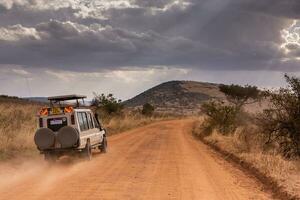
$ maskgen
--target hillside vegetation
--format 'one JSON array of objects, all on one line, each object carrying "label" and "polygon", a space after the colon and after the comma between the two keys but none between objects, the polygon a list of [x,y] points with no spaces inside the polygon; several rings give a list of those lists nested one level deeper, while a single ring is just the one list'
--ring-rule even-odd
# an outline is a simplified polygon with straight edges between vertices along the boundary
[{"label": "hillside vegetation", "polygon": [[[209,83],[192,81],[170,81],[158,85],[122,103],[127,107],[138,108],[142,108],[144,104],[149,103],[155,107],[156,112],[165,113],[169,113],[179,115],[196,115],[200,112],[202,104],[208,102],[212,100],[227,102],[227,98],[223,92],[221,92],[219,88],[220,84]],[[268,101],[262,101],[258,104],[259,103],[250,104],[245,106],[245,110],[254,113],[259,111],[261,107],[267,107]]]},{"label": "hillside vegetation", "polygon": [[193,81],[169,81],[156,86],[140,94],[135,97],[124,102],[125,105],[129,107],[142,107],[144,104],[149,103],[155,107],[157,111],[163,112],[185,114],[196,114],[198,113],[202,103],[212,99],[225,99],[225,95],[220,92],[217,84],[197,82]]},{"label": "hillside vegetation", "polygon": [[[278,91],[259,91],[256,87],[232,85],[233,86],[220,86],[220,91],[224,92],[229,103],[225,103],[214,101],[203,104],[202,110],[205,115],[200,117],[194,126],[193,132],[195,136],[208,143],[234,155],[258,169],[262,173],[276,181],[281,186],[291,194],[300,196],[300,139],[300,78],[286,76],[285,77],[288,87],[279,89]],[[250,113],[245,110],[246,105],[262,100],[261,98],[268,99],[269,103],[268,107],[261,108],[257,114]]]}]

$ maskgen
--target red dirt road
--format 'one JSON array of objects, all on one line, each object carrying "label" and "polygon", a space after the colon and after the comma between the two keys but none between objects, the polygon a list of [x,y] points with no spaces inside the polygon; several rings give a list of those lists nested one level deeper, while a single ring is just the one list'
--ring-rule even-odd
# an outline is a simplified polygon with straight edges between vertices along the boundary
[{"label": "red dirt road", "polygon": [[48,200],[83,199],[88,200],[92,199],[103,200],[114,199],[118,200],[129,199],[135,200],[147,199],[151,200],[168,199],[199,200],[254,199],[271,199],[270,195],[261,191],[259,185],[252,179],[239,170],[233,167],[194,138],[189,134],[192,121],[188,120],[176,120],[160,122],[132,130],[109,138],[109,152],[105,154],[94,153],[93,161],[63,160],[53,166],[49,166],[41,160],[27,161],[23,164],[13,168],[11,164],[0,164],[0,199]]}]

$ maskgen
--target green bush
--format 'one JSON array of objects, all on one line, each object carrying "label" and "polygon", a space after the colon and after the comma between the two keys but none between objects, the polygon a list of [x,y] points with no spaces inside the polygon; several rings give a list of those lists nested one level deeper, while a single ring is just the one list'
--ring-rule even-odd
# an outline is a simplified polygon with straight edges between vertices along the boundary
[{"label": "green bush", "polygon": [[269,92],[267,95],[270,100],[271,104],[271,108],[264,110],[258,117],[258,123],[261,127],[262,131],[267,137],[267,144],[277,143],[280,151],[284,156],[289,158],[295,156],[300,157],[300,78],[292,77],[285,75],[286,82],[288,83],[288,88],[282,88],[277,92]]},{"label": "green bush", "polygon": [[152,116],[153,114],[155,109],[154,106],[150,105],[152,104],[146,103],[145,105],[144,103],[141,113],[146,116]]},{"label": "green bush", "polygon": [[113,94],[104,95],[104,94],[99,95],[95,93],[94,92],[94,97],[91,104],[92,106],[96,107],[97,112],[100,112],[101,116],[105,118],[105,117],[109,118],[109,117],[117,115],[121,115],[124,107],[122,104],[121,100],[117,100],[113,95]]},{"label": "green bush", "polygon": [[244,105],[253,103],[259,100],[261,96],[261,92],[255,86],[251,86],[247,85],[246,86],[234,85],[220,85],[219,87],[220,91],[226,95],[228,101],[227,105],[223,102],[218,101],[214,102],[209,102],[202,105],[202,112],[207,116],[203,123],[202,127],[203,135],[208,135],[212,133],[212,131],[216,129],[218,131],[222,134],[228,134],[234,132],[238,126],[243,125],[246,121],[250,119],[249,115],[242,109]]},{"label": "green bush", "polygon": [[207,135],[211,134],[214,129],[218,130],[219,132],[223,134],[227,134],[233,132],[237,127],[237,117],[238,111],[235,106],[228,105],[224,105],[224,103],[216,102],[211,102],[205,103],[203,104],[201,109],[203,113],[207,116],[204,121],[202,126],[204,134]]}]

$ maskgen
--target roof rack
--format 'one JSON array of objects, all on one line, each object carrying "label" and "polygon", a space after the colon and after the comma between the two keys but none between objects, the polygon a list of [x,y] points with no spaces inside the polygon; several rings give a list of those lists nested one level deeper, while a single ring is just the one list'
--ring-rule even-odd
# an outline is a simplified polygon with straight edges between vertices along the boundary
[{"label": "roof rack", "polygon": [[68,95],[56,96],[48,97],[48,100],[53,101],[61,101],[72,100],[83,99],[88,97],[83,95],[79,95],[71,94],[73,95]]},{"label": "roof rack", "polygon": [[79,106],[79,101],[77,100],[81,99],[83,102],[84,105],[84,99],[88,97],[83,95],[70,94],[72,95],[68,95],[56,96],[48,97],[48,99],[50,102],[50,106],[53,106],[53,103],[57,103],[58,101],[59,105],[61,101],[74,100],[76,100],[77,106],[78,108]]}]

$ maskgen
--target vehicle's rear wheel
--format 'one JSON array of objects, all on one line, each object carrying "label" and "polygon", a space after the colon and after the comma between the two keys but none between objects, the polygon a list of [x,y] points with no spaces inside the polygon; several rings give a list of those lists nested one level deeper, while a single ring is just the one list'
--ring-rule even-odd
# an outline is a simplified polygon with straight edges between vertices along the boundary
[{"label": "vehicle's rear wheel", "polygon": [[89,141],[88,139],[85,147],[83,151],[83,153],[84,157],[88,160],[91,160],[92,158],[92,148],[90,143],[90,139]]},{"label": "vehicle's rear wheel", "polygon": [[107,153],[107,139],[105,135],[104,134],[103,139],[101,145],[99,148],[100,149],[102,153]]},{"label": "vehicle's rear wheel", "polygon": [[55,154],[48,152],[44,154],[44,158],[46,162],[47,161],[49,163],[55,163],[57,159],[57,156]]}]

